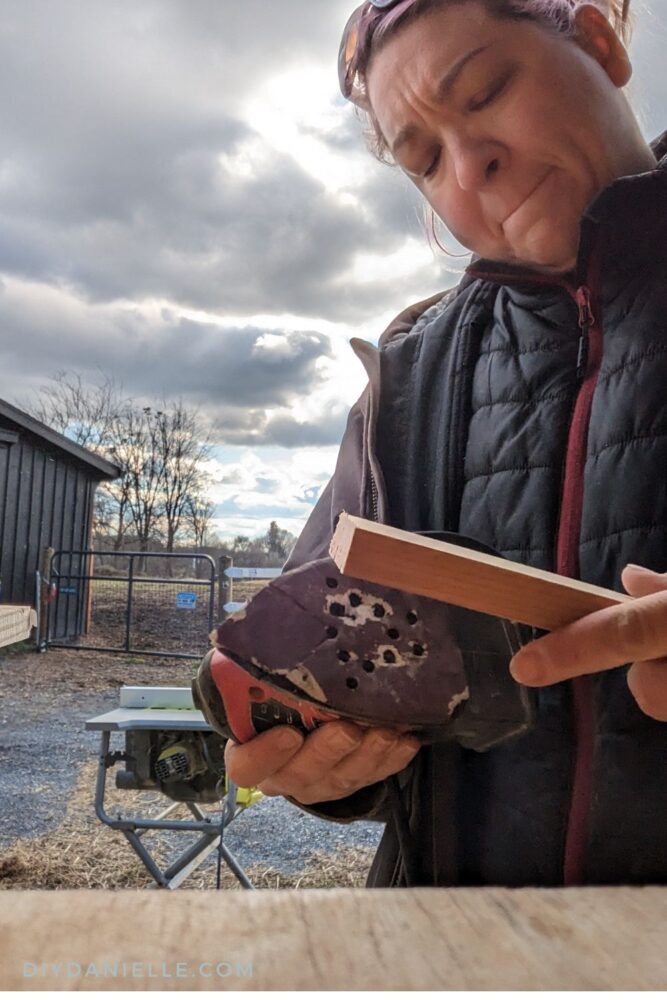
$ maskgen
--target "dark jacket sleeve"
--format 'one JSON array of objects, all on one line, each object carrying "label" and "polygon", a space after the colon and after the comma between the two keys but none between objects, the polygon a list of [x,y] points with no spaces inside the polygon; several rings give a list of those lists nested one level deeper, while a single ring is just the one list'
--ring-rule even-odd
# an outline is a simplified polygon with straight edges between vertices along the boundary
[{"label": "dark jacket sleeve", "polygon": [[[326,557],[338,517],[342,511],[358,516],[368,516],[369,509],[368,484],[368,432],[370,395],[368,387],[350,411],[334,474],[314,509],[285,566],[285,571],[295,568],[309,561]],[[390,807],[385,782],[380,782],[367,787],[344,799],[305,806],[291,799],[299,808],[322,818],[345,823],[361,819],[387,821]],[[381,349],[397,337],[407,335],[414,327],[417,320],[433,307],[443,303],[443,292],[410,307],[397,316],[380,338]],[[412,765],[399,775],[399,784],[407,783],[412,772]]]},{"label": "dark jacket sleeve", "polygon": [[[366,515],[364,464],[365,466],[364,439],[368,388],[350,411],[344,436],[340,448],[335,471],[312,512],[284,568],[287,572],[312,560],[326,557],[339,514],[343,511],[360,516]],[[305,806],[294,799],[288,799],[302,810],[328,820],[347,823],[360,819],[384,821],[386,817],[386,794],[384,783],[380,782],[362,789],[347,798]]]}]

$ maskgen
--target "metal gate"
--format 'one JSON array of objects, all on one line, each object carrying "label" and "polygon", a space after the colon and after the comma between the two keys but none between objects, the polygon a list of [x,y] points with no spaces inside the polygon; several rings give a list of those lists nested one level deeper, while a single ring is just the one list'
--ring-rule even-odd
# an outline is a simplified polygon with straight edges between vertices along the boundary
[{"label": "metal gate", "polygon": [[208,646],[208,635],[214,625],[216,572],[214,561],[210,556],[194,553],[109,552],[82,550],[54,552],[50,560],[49,585],[50,601],[47,607],[47,619],[42,648],[55,647],[192,659],[202,657]]}]

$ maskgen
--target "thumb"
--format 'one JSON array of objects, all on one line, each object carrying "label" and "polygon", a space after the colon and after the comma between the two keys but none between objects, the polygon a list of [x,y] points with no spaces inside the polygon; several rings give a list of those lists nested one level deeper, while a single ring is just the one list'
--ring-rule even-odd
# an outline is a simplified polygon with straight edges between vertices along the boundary
[{"label": "thumb", "polygon": [[661,591],[667,590],[667,574],[661,574],[646,568],[629,563],[622,572],[622,582],[628,594],[634,597],[643,597]]}]

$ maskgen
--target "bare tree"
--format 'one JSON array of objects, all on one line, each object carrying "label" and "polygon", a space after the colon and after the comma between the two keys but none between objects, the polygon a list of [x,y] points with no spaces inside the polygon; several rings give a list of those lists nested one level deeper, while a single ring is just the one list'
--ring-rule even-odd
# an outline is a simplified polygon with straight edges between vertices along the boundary
[{"label": "bare tree", "polygon": [[216,507],[215,503],[203,494],[188,496],[185,515],[195,543],[195,547],[202,548],[206,545],[211,524]]},{"label": "bare tree", "polygon": [[[78,444],[115,462],[115,445],[121,435],[123,417],[130,404],[123,394],[122,386],[110,375],[99,372],[96,381],[86,381],[81,373],[59,370],[42,386],[32,398],[22,403],[24,409],[48,426],[62,433]],[[95,496],[94,522],[96,532],[114,536],[114,547],[120,549],[128,521],[128,480],[123,474],[119,480],[99,484]]]},{"label": "bare tree", "polygon": [[279,527],[276,521],[272,521],[266,534],[263,539],[267,552],[277,560],[285,560],[295,541],[295,537],[288,531]]},{"label": "bare tree", "polygon": [[81,373],[60,370],[53,375],[48,383],[41,386],[33,399],[24,404],[24,408],[43,423],[65,435],[78,444],[95,452],[106,453],[106,442],[115,419],[126,404],[121,387],[113,377],[100,372],[96,382],[86,382]]},{"label": "bare tree", "polygon": [[126,406],[112,427],[109,452],[122,471],[121,477],[111,485],[119,512],[117,539],[130,528],[137,539],[140,550],[148,551],[151,542],[161,531],[167,552],[173,552],[176,540],[194,500],[199,522],[204,514],[201,504],[205,480],[201,465],[208,455],[210,446],[195,411],[187,409],[181,401],[170,406],[165,401],[161,408]]},{"label": "bare tree", "polygon": [[235,556],[242,555],[246,555],[253,549],[253,540],[247,536],[237,535],[233,540],[231,548],[232,554]]},{"label": "bare tree", "polygon": [[[124,463],[128,451],[122,438],[109,439],[108,453],[112,461],[120,467],[121,473],[117,479],[99,484],[96,493],[96,519],[101,529],[113,537],[113,549],[118,552],[122,549],[126,534],[132,523],[129,501],[133,480],[130,468]],[[122,424],[120,417],[115,431],[120,432]]]},{"label": "bare tree", "polygon": [[141,551],[148,551],[150,541],[157,531],[162,513],[162,464],[160,452],[160,421],[163,411],[154,411],[150,406],[139,407],[129,404],[118,416],[113,429],[109,454],[114,462],[121,468],[121,479],[114,484],[118,502],[123,507],[123,516],[118,523],[123,532],[127,526],[126,519],[130,521]]},{"label": "bare tree", "polygon": [[164,409],[156,413],[157,446],[159,455],[161,478],[161,512],[165,527],[166,550],[173,553],[176,538],[186,515],[192,511],[192,502],[199,504],[202,498],[204,481],[201,465],[210,453],[210,445],[196,411],[187,409],[181,399],[169,409],[166,404]]},{"label": "bare tree", "polygon": [[36,417],[84,447],[103,455],[119,467],[121,475],[115,480],[101,484],[96,494],[96,530],[112,536],[114,548],[120,551],[128,534],[135,536],[140,551],[148,551],[153,540],[162,532],[167,551],[172,552],[184,519],[188,517],[196,536],[207,530],[213,511],[207,509],[205,499],[205,478],[201,467],[210,450],[209,440],[196,410],[189,409],[180,401],[173,403],[162,402],[158,407],[142,406],[123,396],[121,388],[112,377],[101,373],[96,382],[86,382],[81,373],[58,371],[26,407]]}]

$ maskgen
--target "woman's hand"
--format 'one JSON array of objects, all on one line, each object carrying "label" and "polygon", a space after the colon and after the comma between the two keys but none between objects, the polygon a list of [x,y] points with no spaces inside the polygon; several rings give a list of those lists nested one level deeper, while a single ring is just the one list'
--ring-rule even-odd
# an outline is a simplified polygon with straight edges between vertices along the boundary
[{"label": "woman's hand", "polygon": [[414,737],[400,735],[389,729],[379,728],[363,729],[349,722],[336,721],[324,724],[304,737],[294,728],[283,726],[269,730],[243,745],[228,741],[225,758],[228,775],[239,787],[258,787],[264,794],[288,796],[305,805],[344,798],[405,768],[419,750],[420,744]]},{"label": "woman's hand", "polygon": [[625,589],[635,600],[591,614],[524,647],[512,660],[511,671],[516,680],[528,686],[544,686],[585,674],[589,674],[632,663],[628,676],[629,688],[639,707],[647,715],[659,721],[667,721],[667,574],[659,574],[641,567],[630,565],[623,570],[622,581]]}]

